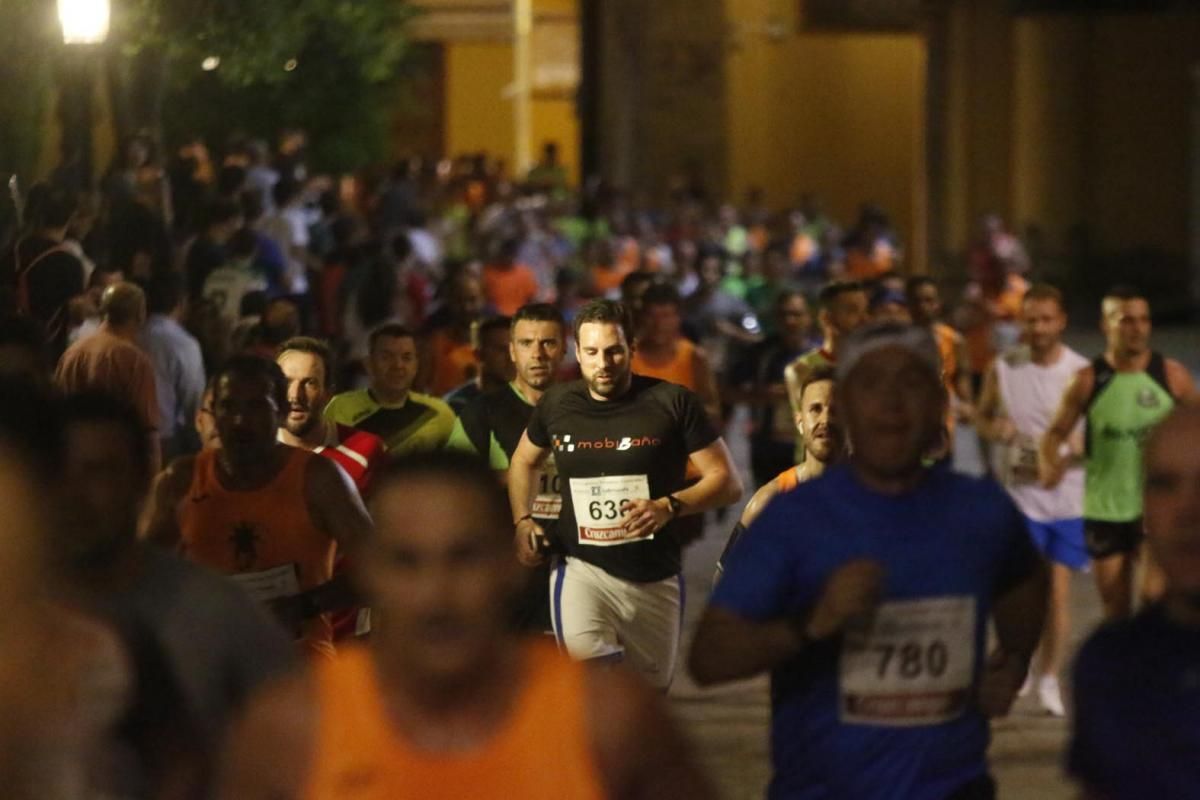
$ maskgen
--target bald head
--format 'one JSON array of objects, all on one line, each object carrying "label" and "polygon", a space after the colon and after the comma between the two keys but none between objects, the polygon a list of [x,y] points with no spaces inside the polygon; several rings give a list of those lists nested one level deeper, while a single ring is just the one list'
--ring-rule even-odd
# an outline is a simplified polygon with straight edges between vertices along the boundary
[{"label": "bald head", "polygon": [[106,289],[101,298],[100,309],[103,320],[112,328],[137,330],[144,323],[146,316],[146,298],[141,288],[132,283],[122,281],[114,284]]},{"label": "bald head", "polygon": [[1177,602],[1194,609],[1200,621],[1200,405],[1181,405],[1175,409],[1151,435],[1145,449],[1144,517],[1147,540],[1167,579],[1168,593]]}]

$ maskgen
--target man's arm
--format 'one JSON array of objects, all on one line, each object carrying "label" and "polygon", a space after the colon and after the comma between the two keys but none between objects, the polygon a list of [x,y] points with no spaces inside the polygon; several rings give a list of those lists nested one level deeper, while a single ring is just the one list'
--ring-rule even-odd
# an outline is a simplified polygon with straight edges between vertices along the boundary
[{"label": "man's arm", "polygon": [[705,800],[715,797],[713,789],[699,768],[683,737],[659,698],[627,670],[589,669],[587,689],[587,718],[595,754],[607,796],[632,800]]},{"label": "man's arm", "polygon": [[793,415],[801,413],[800,402],[801,392],[804,380],[809,370],[807,366],[798,359],[785,366],[784,376],[787,389],[788,399],[792,408]]},{"label": "man's arm", "polygon": [[[325,532],[336,541],[340,552],[353,552],[373,533],[373,524],[357,490],[348,475],[333,462],[323,457],[314,457],[308,461],[305,478],[305,501],[311,517],[319,529]],[[330,580],[293,597],[281,598],[271,603],[271,610],[289,630],[298,622],[320,614],[352,607],[360,601],[349,574],[343,572]]]},{"label": "man's arm", "polygon": [[1027,674],[1030,660],[1039,643],[1045,618],[1048,592],[1048,571],[1041,557],[1035,557],[1033,567],[1027,576],[995,598],[993,608],[993,617],[999,647],[988,659],[980,690],[980,708],[988,717],[1007,714]]},{"label": "man's arm", "polygon": [[768,504],[779,492],[779,486],[777,480],[773,479],[757,490],[744,508],[739,522],[744,528],[748,528],[753,521],[758,517]]},{"label": "man's arm", "polygon": [[976,408],[975,424],[978,434],[986,440],[999,443],[1011,442],[1015,434],[1015,429],[1011,421],[1003,414],[995,363],[993,362],[988,368],[985,374],[983,384]]},{"label": "man's arm", "polygon": [[217,797],[233,800],[290,800],[300,797],[306,782],[315,744],[316,712],[314,697],[315,687],[311,674],[297,674],[283,679],[255,696],[243,716],[233,726],[227,739],[219,770]]},{"label": "man's arm", "polygon": [[179,505],[185,498],[192,481],[194,466],[194,456],[185,456],[174,461],[157,476],[150,494],[150,499],[142,516],[140,528],[140,538],[168,548],[178,547],[181,535],[178,524],[177,511]]},{"label": "man's arm", "polygon": [[972,417],[974,400],[970,371],[968,367],[970,363],[965,338],[960,335],[956,337],[954,345],[956,365],[956,373],[952,378],[957,397],[967,418]]},{"label": "man's arm", "polygon": [[742,496],[743,486],[723,439],[718,438],[712,444],[690,454],[688,458],[701,474],[699,480],[691,486],[671,493],[682,505],[677,515],[672,510],[671,502],[666,497],[644,500],[640,499],[630,501],[626,508],[627,529],[631,536],[646,536],[659,530],[676,516],[696,514],[735,503]]},{"label": "man's arm", "polygon": [[1194,402],[1197,398],[1197,393],[1191,373],[1183,364],[1173,359],[1166,359],[1165,368],[1168,386],[1171,393],[1179,402]]},{"label": "man's arm", "polygon": [[537,482],[539,468],[549,453],[549,448],[542,448],[532,443],[525,431],[511,459],[508,474],[508,490],[513,519],[516,527],[515,539],[519,561],[528,566],[537,565],[543,558],[538,545],[544,538],[544,531],[532,518],[532,494]]},{"label": "man's arm", "polygon": [[1078,372],[1065,392],[1058,410],[1052,423],[1043,436],[1039,445],[1038,461],[1039,481],[1047,488],[1052,488],[1060,483],[1067,467],[1067,462],[1061,454],[1063,445],[1068,442],[1073,431],[1085,411],[1088,399],[1093,389],[1095,377],[1093,368],[1089,366],[1083,368]]},{"label": "man's arm", "polygon": [[797,655],[814,644],[838,634],[851,617],[867,612],[877,603],[883,584],[883,568],[876,562],[863,559],[847,562],[834,571],[826,582],[811,612],[805,616],[788,616],[760,621],[749,619],[734,611],[711,605],[706,610],[695,635],[689,659],[689,670],[696,682],[702,686],[750,677],[765,671]]}]

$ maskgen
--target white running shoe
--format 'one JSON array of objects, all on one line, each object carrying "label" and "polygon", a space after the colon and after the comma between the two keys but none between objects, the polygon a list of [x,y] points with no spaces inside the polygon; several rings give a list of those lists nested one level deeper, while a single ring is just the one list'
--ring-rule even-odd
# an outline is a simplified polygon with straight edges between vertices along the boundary
[{"label": "white running shoe", "polygon": [[1032,691],[1034,683],[1034,673],[1030,670],[1027,674],[1023,683],[1018,692],[1018,697],[1022,698],[1027,696]]},{"label": "white running shoe", "polygon": [[1038,700],[1043,709],[1048,712],[1051,716],[1060,718],[1065,716],[1065,710],[1057,677],[1052,675],[1040,676],[1038,683]]}]

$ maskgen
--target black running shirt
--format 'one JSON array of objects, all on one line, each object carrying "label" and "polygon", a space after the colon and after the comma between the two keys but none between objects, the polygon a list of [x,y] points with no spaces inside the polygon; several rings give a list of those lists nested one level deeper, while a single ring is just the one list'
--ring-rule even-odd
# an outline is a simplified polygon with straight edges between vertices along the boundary
[{"label": "black running shirt", "polygon": [[711,445],[719,438],[695,393],[675,384],[635,374],[629,391],[620,398],[604,401],[593,400],[583,380],[551,386],[531,415],[526,432],[533,445],[552,449],[560,477],[563,500],[557,535],[569,555],[598,566],[618,578],[638,582],[659,581],[681,572],[680,546],[674,520],[649,539],[626,540],[621,527],[621,501],[645,496],[654,500],[684,487],[688,455]]}]

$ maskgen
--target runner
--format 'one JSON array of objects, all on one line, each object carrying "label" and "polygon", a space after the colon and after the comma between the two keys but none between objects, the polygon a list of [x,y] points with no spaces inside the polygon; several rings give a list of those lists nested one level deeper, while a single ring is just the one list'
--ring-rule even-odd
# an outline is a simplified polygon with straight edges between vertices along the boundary
[{"label": "runner", "polygon": [[929,328],[935,339],[941,357],[943,381],[951,401],[947,410],[946,428],[947,438],[944,456],[953,457],[955,436],[959,421],[969,422],[974,414],[972,383],[965,339],[957,330],[941,321],[943,306],[937,284],[928,276],[914,276],[907,281],[905,290],[913,323]]},{"label": "runner", "polygon": [[[779,497],[757,518],[734,552],[697,631],[690,660],[691,673],[701,685],[743,678],[772,669],[773,765],[770,797],[939,798],[991,798],[994,790],[985,758],[989,733],[986,716],[1006,713],[1023,679],[1039,637],[1046,602],[1044,570],[1016,508],[995,482],[924,466],[924,453],[939,438],[945,403],[936,344],[924,328],[886,324],[861,330],[844,342],[837,369],[836,406],[854,446],[849,461]],[[994,621],[999,650],[984,659],[989,617]]]},{"label": "runner", "polygon": [[[523,305],[512,318],[510,352],[516,371],[516,378],[507,386],[487,392],[467,405],[456,422],[447,448],[484,455],[492,469],[506,476],[514,453],[536,405],[553,382],[565,355],[565,324],[558,310],[552,304]],[[552,632],[548,584],[550,573],[547,561],[532,568],[525,591],[518,602],[516,619],[519,630]],[[552,454],[543,462],[538,478],[538,488],[531,510],[537,523],[552,532],[557,523],[562,501]]]},{"label": "runner", "polygon": [[642,293],[636,345],[633,352],[632,367],[634,374],[656,378],[683,386],[696,394],[713,423],[717,425],[722,417],[717,382],[706,353],[682,335],[682,301],[676,289],[669,284],[655,282]]},{"label": "runner", "polygon": [[[508,482],[520,561],[537,564],[547,535],[533,518],[531,500],[538,470],[552,450],[565,489],[557,533],[568,554],[555,567],[552,610],[560,644],[576,659],[626,660],[656,688],[668,688],[676,659],[683,606],[680,545],[675,519],[735,502],[742,488],[724,442],[712,428],[695,394],[676,385],[631,374],[630,321],[621,304],[597,299],[581,310],[575,320],[576,348],[584,379],[551,387],[535,410],[512,460]],[[684,475],[689,458],[699,469],[700,481],[684,489]]]},{"label": "runner", "polygon": [[[1139,291],[1121,287],[1108,292],[1102,302],[1102,325],[1107,343],[1105,352],[1079,371],[1064,394],[1056,415],[1039,446],[1039,478],[1046,489],[1060,485],[1069,463],[1062,455],[1079,420],[1086,419],[1084,514],[1085,538],[1107,620],[1125,618],[1132,612],[1135,568],[1143,550],[1142,511],[1142,444],[1148,432],[1169,413],[1177,400],[1194,396],[1193,381],[1185,366],[1150,349],[1151,321],[1149,303]],[[1140,594],[1147,600],[1161,591],[1160,578],[1152,563],[1147,563]]]},{"label": "runner", "polygon": [[169,796],[186,786],[194,797],[210,791],[219,742],[232,718],[258,686],[290,669],[296,656],[284,632],[237,586],[154,545],[137,541],[137,520],[152,476],[143,445],[143,425],[135,411],[105,394],[80,394],[66,398],[63,410],[66,441],[60,482],[66,498],[60,535],[52,540],[73,606],[111,625],[119,635],[136,676],[122,722],[113,736],[124,757],[107,789],[109,796]]},{"label": "runner", "polygon": [[819,477],[829,465],[842,459],[845,454],[845,445],[842,431],[833,412],[834,373],[831,367],[818,367],[809,373],[801,390],[802,412],[795,417],[795,425],[805,452],[804,461],[785,470],[757,490],[745,507],[718,561],[715,579],[719,580],[730,553],[747,528],[777,495],[793,490],[801,483]]},{"label": "runner", "polygon": [[367,368],[370,384],[369,388],[345,392],[334,396],[325,408],[324,415],[327,420],[374,434],[382,438],[391,457],[438,449],[444,446],[453,427],[454,415],[449,406],[439,398],[412,391],[418,368],[417,347],[413,334],[401,324],[387,323],[374,330],[370,335]]},{"label": "runner", "polygon": [[994,471],[1025,517],[1032,540],[1050,562],[1050,607],[1036,661],[1027,686],[1036,688],[1040,705],[1054,716],[1064,716],[1058,676],[1069,637],[1070,580],[1072,570],[1083,570],[1088,564],[1082,515],[1083,500],[1082,435],[1078,425],[1070,440],[1071,464],[1062,482],[1053,489],[1042,488],[1037,482],[1037,446],[1055,413],[1060,399],[1077,372],[1089,362],[1060,341],[1067,322],[1060,291],[1045,284],[1031,287],[1022,305],[1023,344],[999,356],[986,373],[975,425],[980,436],[993,443],[1000,462]]},{"label": "runner", "polygon": [[1073,672],[1075,717],[1068,759],[1068,772],[1082,784],[1081,798],[1194,798],[1200,781],[1200,696],[1197,667],[1200,662],[1200,490],[1200,409],[1182,404],[1152,433],[1146,445],[1144,508],[1146,543],[1166,577],[1162,600],[1140,610],[1135,617],[1099,628],[1082,647]]},{"label": "runner", "polygon": [[472,327],[472,340],[479,371],[475,376],[451,390],[442,398],[458,415],[468,403],[488,391],[506,386],[513,379],[512,366],[509,352],[511,320],[509,316],[491,316]]},{"label": "runner", "polygon": [[214,375],[214,416],[223,446],[176,460],[157,478],[144,537],[179,550],[186,558],[231,576],[276,613],[288,629],[301,630],[305,646],[314,653],[332,655],[332,634],[327,613],[350,606],[354,599],[344,578],[330,582],[335,543],[348,544],[370,532],[371,523],[351,482],[329,460],[275,441],[283,410],[287,405],[287,383],[275,362],[252,356],[237,356]]},{"label": "runner", "polygon": [[512,553],[505,497],[490,470],[476,458],[454,453],[416,454],[381,474],[371,505],[379,527],[355,558],[361,586],[389,624],[380,627],[368,647],[355,646],[260,695],[230,741],[221,796],[243,800],[350,797],[496,800],[619,797],[706,800],[712,796],[661,702],[624,671],[592,670],[561,657],[549,643],[520,639],[511,632],[507,608],[520,579]]},{"label": "runner", "polygon": [[373,473],[386,460],[386,446],[378,435],[324,419],[321,413],[330,401],[333,387],[332,378],[335,373],[332,353],[326,342],[310,337],[293,337],[280,346],[276,360],[288,383],[288,404],[284,424],[278,429],[277,438],[283,444],[308,450],[324,455],[344,470],[354,483],[361,496],[366,497]]},{"label": "runner", "polygon": [[[784,375],[793,416],[801,411],[800,394],[807,373],[818,366],[832,366],[836,363],[838,347],[841,340],[866,322],[868,318],[868,295],[862,284],[855,282],[831,282],[821,289],[818,299],[819,305],[818,319],[824,339],[822,346],[809,351],[792,362],[785,368]],[[795,450],[795,462],[803,461],[802,443],[797,442]]]},{"label": "runner", "polygon": [[[278,430],[277,437],[281,443],[319,453],[334,462],[351,478],[360,496],[365,499],[374,473],[386,460],[386,448],[382,439],[374,434],[324,420],[321,415],[331,396],[332,376],[336,374],[330,349],[323,341],[309,337],[293,337],[280,347],[276,360],[288,382],[288,408],[284,423]],[[333,614],[331,618],[335,642],[356,635],[364,635],[370,631],[370,614],[367,608],[350,608]],[[342,574],[344,553],[338,552],[334,568],[334,576]]]}]

